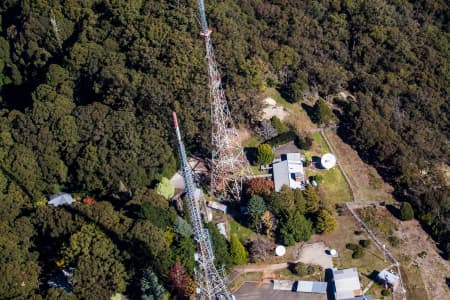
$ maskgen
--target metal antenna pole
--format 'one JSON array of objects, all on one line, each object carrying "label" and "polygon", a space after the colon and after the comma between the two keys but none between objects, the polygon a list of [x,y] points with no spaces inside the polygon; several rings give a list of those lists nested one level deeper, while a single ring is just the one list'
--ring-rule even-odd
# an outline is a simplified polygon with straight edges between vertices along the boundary
[{"label": "metal antenna pole", "polygon": [[187,195],[187,204],[192,225],[194,238],[197,243],[197,252],[196,256],[199,267],[196,271],[198,296],[197,298],[202,299],[217,300],[215,299],[226,300],[233,300],[234,298],[229,291],[214,264],[214,255],[208,230],[204,228],[202,221],[199,202],[199,190],[194,183],[192,171],[188,162],[184,145],[182,141],[177,118],[176,113],[173,111],[173,119],[177,137],[182,170],[185,183],[185,187]]},{"label": "metal antenna pole", "polygon": [[201,34],[205,38],[206,54],[211,103],[212,144],[212,159],[211,190],[215,194],[221,198],[226,200],[230,194],[235,200],[240,201],[242,186],[244,177],[252,174],[237,133],[226,99],[224,91],[222,87],[221,78],[217,65],[210,35],[211,31],[208,27],[203,0],[198,0],[198,5],[200,13],[200,19],[202,27]]}]

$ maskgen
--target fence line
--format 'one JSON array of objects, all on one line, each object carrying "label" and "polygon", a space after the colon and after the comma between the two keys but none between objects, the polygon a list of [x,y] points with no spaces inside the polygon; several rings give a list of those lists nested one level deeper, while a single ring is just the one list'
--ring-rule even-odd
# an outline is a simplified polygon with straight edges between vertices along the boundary
[{"label": "fence line", "polygon": [[[336,164],[344,178],[349,188],[350,194],[352,201],[355,201],[355,194],[354,190],[353,185],[350,179],[344,170],[344,169],[337,158],[336,163]],[[321,129],[320,134],[329,148],[331,152],[335,155],[336,155],[336,151],[335,151],[334,147],[328,139],[326,135],[324,130],[322,130]]]},{"label": "fence line", "polygon": [[[403,280],[401,276],[400,265],[391,252],[387,249],[385,245],[381,243],[371,230],[368,227],[360,218],[347,202],[346,206],[349,211],[360,227],[365,230],[368,235],[373,241],[378,248],[391,260],[392,264],[396,266],[398,275],[399,276],[400,286],[400,294],[402,295],[400,299],[406,300],[406,291],[404,287]],[[393,294],[394,300],[396,299],[396,291],[394,291]]]}]

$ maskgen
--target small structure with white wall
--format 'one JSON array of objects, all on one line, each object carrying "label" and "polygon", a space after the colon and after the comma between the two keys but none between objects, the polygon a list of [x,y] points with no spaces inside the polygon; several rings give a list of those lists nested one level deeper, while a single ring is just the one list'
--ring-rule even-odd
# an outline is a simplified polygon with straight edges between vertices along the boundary
[{"label": "small structure with white wall", "polygon": [[332,270],[333,276],[333,287],[336,300],[350,299],[354,299],[356,297],[363,295],[359,279],[359,276],[356,268],[352,268],[348,269],[339,270],[335,269]]},{"label": "small structure with white wall", "polygon": [[325,294],[327,293],[327,282],[306,281],[298,281],[297,284],[296,288],[296,292],[308,293]]},{"label": "small structure with white wall", "polygon": [[399,276],[396,275],[386,270],[382,270],[382,271],[378,273],[377,277],[380,282],[387,285],[395,290],[398,286],[400,282],[399,280]]},{"label": "small structure with white wall", "polygon": [[302,157],[300,153],[288,153],[282,156],[282,160],[273,164],[273,176],[275,188],[276,193],[280,191],[284,184],[292,189],[299,189],[303,190],[305,186],[305,176],[303,166]]},{"label": "small structure with white wall", "polygon": [[227,210],[227,206],[216,201],[208,201],[208,207],[215,209],[215,210],[220,212],[226,214]]},{"label": "small structure with white wall", "polygon": [[221,234],[226,238],[228,238],[227,233],[226,227],[225,223],[221,222],[223,223],[217,223],[216,226]]},{"label": "small structure with white wall", "polygon": [[52,195],[50,198],[50,202],[49,200],[47,204],[50,205],[57,207],[61,205],[65,205],[66,204],[70,205],[71,204],[75,201],[71,195],[67,193],[61,193],[60,194]]}]

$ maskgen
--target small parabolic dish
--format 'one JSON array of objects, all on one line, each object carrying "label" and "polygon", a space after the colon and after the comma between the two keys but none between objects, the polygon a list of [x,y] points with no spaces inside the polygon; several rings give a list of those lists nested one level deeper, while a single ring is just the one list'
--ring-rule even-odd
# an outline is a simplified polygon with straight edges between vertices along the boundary
[{"label": "small parabolic dish", "polygon": [[330,252],[331,255],[334,256],[338,253],[337,252],[335,249],[331,249]]},{"label": "small parabolic dish", "polygon": [[284,256],[286,252],[286,248],[284,246],[280,245],[278,246],[277,246],[275,250],[275,254],[278,256]]},{"label": "small parabolic dish", "polygon": [[329,153],[327,153],[323,155],[321,159],[321,164],[325,169],[329,169],[333,168],[336,164],[336,158],[333,154]]}]

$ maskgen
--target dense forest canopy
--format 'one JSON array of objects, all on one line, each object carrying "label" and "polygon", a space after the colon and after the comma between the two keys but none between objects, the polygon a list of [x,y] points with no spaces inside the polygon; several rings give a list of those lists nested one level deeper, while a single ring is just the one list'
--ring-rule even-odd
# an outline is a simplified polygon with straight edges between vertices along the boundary
[{"label": "dense forest canopy", "polygon": [[[142,203],[150,202],[154,209],[168,205],[150,191],[136,192],[175,172],[177,163],[170,116],[172,110],[179,112],[184,136],[190,150],[206,156],[209,152],[210,113],[204,50],[197,14],[197,1],[179,0],[3,0],[0,5],[0,274],[10,274],[0,282],[0,294],[6,298],[27,297],[36,293],[56,297],[54,291],[48,292],[38,284],[48,273],[54,260],[61,259],[86,267],[106,255],[110,261],[91,276],[98,276],[112,268],[119,271],[109,284],[87,289],[82,285],[74,285],[74,293],[82,299],[91,294],[102,300],[105,295],[132,289],[146,263],[132,258],[153,257],[172,248],[170,257],[151,266],[142,282],[168,285],[170,265],[178,259],[192,272],[192,262],[179,253],[193,250],[193,245],[179,235],[172,241],[165,224],[154,224],[146,218]],[[341,135],[358,149],[364,158],[375,165],[395,187],[398,198],[412,203],[416,213],[443,248],[450,252],[450,204],[448,188],[443,173],[448,166],[450,64],[449,45],[449,7],[447,1],[367,0],[269,0],[220,0],[206,2],[207,14],[229,104],[237,124],[250,125],[258,120],[260,94],[266,85],[276,86],[292,103],[317,94],[323,97],[347,90],[355,96],[355,100],[335,102],[340,106]],[[61,191],[86,193],[107,200],[82,209],[62,210],[39,206],[43,198]],[[92,253],[84,249],[77,232],[90,232]],[[131,203],[122,202],[120,194],[124,189],[133,192]],[[108,247],[108,253],[96,253],[95,248],[103,245]],[[87,279],[74,274],[76,282],[83,283]],[[78,252],[67,251],[68,244],[76,247]],[[131,244],[136,250],[132,253],[125,249]],[[90,227],[92,223],[101,224],[99,228]],[[155,281],[155,272],[162,282]],[[168,212],[167,220],[175,217]]]}]

